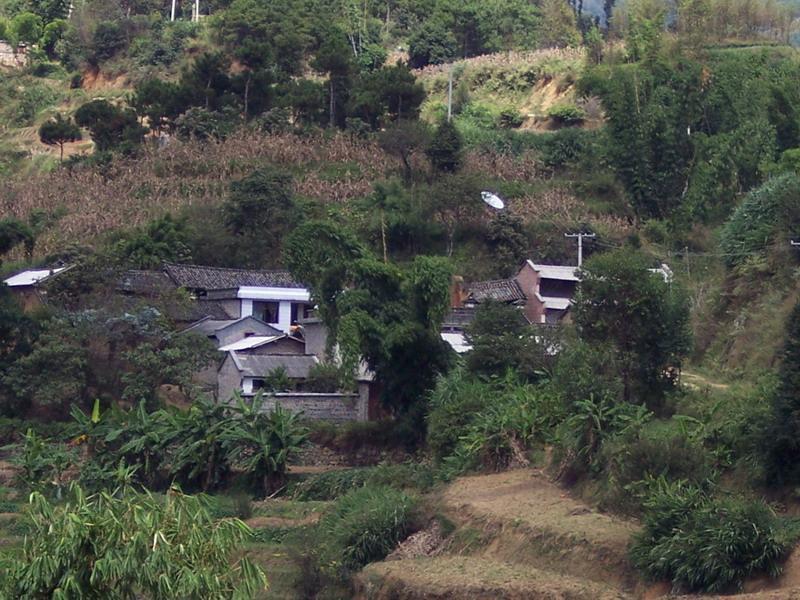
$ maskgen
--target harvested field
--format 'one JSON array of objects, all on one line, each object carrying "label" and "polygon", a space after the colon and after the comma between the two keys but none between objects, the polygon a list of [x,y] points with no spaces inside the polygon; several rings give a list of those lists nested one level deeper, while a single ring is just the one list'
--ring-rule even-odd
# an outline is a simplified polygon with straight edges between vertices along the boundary
[{"label": "harvested field", "polygon": [[527,567],[472,557],[450,556],[428,559],[415,559],[378,563],[368,566],[361,575],[358,598],[374,600],[410,600],[423,599],[438,600],[464,598],[475,600],[505,599],[515,600],[614,600],[628,598],[624,594],[606,586]]}]

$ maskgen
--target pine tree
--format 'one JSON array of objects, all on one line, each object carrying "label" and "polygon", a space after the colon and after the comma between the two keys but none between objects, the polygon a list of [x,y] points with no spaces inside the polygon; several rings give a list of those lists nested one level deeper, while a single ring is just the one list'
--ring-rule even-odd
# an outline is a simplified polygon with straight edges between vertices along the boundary
[{"label": "pine tree", "polygon": [[798,303],[789,317],[787,325],[781,366],[779,370],[779,385],[773,400],[772,422],[766,431],[767,461],[767,477],[770,483],[777,484],[800,483],[800,303]]},{"label": "pine tree", "polygon": [[425,151],[433,167],[440,172],[455,172],[460,168],[462,160],[461,156],[463,143],[462,137],[452,122],[444,120],[437,128],[429,145]]}]

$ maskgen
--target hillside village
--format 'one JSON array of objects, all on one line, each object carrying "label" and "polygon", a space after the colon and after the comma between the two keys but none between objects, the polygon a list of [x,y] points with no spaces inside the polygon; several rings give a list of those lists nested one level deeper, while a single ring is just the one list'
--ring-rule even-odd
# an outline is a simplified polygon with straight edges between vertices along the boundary
[{"label": "hillside village", "polygon": [[800,594],[800,252],[800,67],[797,4],[788,0],[637,0],[593,2],[566,0],[238,0],[146,2],[0,0],[0,599],[510,599],[797,598]]}]

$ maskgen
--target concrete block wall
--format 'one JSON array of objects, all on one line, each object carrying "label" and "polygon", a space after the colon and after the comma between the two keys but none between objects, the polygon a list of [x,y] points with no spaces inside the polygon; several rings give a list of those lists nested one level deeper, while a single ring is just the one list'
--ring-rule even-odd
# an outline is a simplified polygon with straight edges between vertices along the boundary
[{"label": "concrete block wall", "polygon": [[272,410],[278,403],[285,409],[294,412],[303,412],[303,418],[310,420],[323,420],[335,423],[341,423],[353,421],[365,421],[367,417],[367,404],[361,394],[321,393],[290,392],[264,396],[264,405],[266,410]]}]

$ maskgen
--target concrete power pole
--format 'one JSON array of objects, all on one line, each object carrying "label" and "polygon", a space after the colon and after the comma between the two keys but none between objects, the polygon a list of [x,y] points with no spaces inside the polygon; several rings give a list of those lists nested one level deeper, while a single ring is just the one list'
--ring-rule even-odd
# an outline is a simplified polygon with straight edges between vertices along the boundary
[{"label": "concrete power pole", "polygon": [[574,234],[565,234],[565,237],[570,238],[577,238],[578,242],[578,267],[582,267],[583,255],[583,238],[595,238],[597,234],[578,233]]},{"label": "concrete power pole", "polygon": [[452,102],[453,80],[453,67],[449,68],[448,89],[448,93],[447,116],[447,121],[450,122],[452,118]]},{"label": "concrete power pole", "polygon": [[176,6],[176,0],[172,0],[171,7],[171,21],[175,22]]}]

